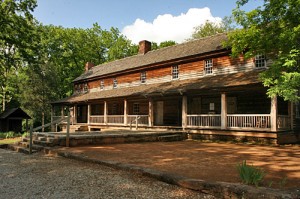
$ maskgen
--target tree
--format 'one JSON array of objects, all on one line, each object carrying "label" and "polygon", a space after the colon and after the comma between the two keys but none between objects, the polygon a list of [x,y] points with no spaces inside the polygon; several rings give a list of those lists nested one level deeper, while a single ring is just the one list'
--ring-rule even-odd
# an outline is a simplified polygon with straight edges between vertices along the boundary
[{"label": "tree", "polygon": [[242,28],[229,33],[229,40],[227,44],[231,46],[233,56],[243,53],[246,58],[251,58],[258,54],[262,54],[266,55],[268,59],[272,60],[272,64],[261,76],[264,86],[268,87],[268,95],[271,97],[276,95],[281,96],[286,100],[297,101],[300,99],[298,94],[300,85],[300,22],[300,0],[280,0],[274,1],[264,0],[264,5],[249,12],[242,11],[242,8],[249,0],[238,0],[236,9],[233,12],[234,19]]},{"label": "tree", "polygon": [[6,104],[11,101],[14,95],[16,89],[13,83],[15,78],[18,74],[18,68],[23,67],[27,65],[35,60],[35,56],[37,40],[37,33],[35,29],[35,21],[31,13],[36,6],[36,0],[2,0],[0,3],[0,68],[0,88],[1,92],[0,96],[2,103],[0,105],[3,111],[6,109]]},{"label": "tree", "polygon": [[151,50],[155,50],[170,46],[172,46],[178,44],[174,41],[170,40],[168,41],[164,41],[159,44],[159,45],[155,42],[151,42]]},{"label": "tree", "polygon": [[220,33],[228,32],[234,29],[235,28],[233,25],[233,21],[232,17],[224,17],[224,18],[221,23],[215,23],[210,21],[206,21],[205,24],[195,27],[191,39],[188,40],[199,39],[205,37],[214,35]]}]

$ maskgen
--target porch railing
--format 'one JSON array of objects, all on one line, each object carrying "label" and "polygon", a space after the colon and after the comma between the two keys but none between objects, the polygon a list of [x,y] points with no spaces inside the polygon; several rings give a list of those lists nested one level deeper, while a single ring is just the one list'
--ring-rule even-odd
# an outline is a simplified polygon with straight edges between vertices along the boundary
[{"label": "porch railing", "polygon": [[[68,122],[66,120],[68,116],[52,116],[52,120],[55,121],[60,119],[64,119],[63,120],[61,123],[65,124]],[[75,118],[71,116],[70,117],[70,123],[73,124],[75,123]]]},{"label": "porch railing", "polygon": [[130,124],[133,122],[134,124],[136,120],[137,122],[138,120],[138,125],[148,125],[148,115],[128,115],[127,118],[127,123]]},{"label": "porch railing", "polygon": [[227,127],[230,128],[253,128],[262,129],[271,128],[270,117],[270,115],[268,114],[228,114],[227,117]]},{"label": "porch railing", "polygon": [[90,118],[90,123],[93,124],[103,124],[104,122],[104,116],[102,115],[91,115]]},{"label": "porch railing", "polygon": [[124,124],[124,115],[107,115],[107,123],[112,124]]},{"label": "porch railing", "polygon": [[203,114],[199,115],[187,115],[187,126],[190,127],[220,127],[221,125],[221,115],[219,114],[209,115],[211,114]]},{"label": "porch railing", "polygon": [[290,129],[291,123],[290,117],[287,115],[278,115],[277,120],[278,129]]}]

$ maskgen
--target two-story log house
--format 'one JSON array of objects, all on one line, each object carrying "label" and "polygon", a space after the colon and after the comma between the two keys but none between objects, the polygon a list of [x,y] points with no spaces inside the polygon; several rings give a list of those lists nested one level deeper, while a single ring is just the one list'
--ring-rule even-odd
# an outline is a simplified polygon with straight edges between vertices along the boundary
[{"label": "two-story log house", "polygon": [[72,124],[87,130],[117,127],[128,128],[138,122],[139,128],[156,129],[176,129],[197,132],[201,134],[244,135],[263,137],[273,136],[278,132],[291,130],[295,124],[296,119],[300,117],[298,106],[289,102],[285,102],[280,98],[267,98],[266,91],[259,79],[259,73],[267,68],[270,61],[263,55],[258,55],[252,59],[245,60],[242,56],[235,58],[230,57],[231,49],[223,48],[222,43],[226,38],[226,34],[219,34],[214,36],[192,41],[161,49],[151,51],[151,43],[147,41],[140,41],[139,46],[139,51],[137,55],[95,66],[88,62],[85,67],[85,73],[74,80],[74,92],[72,96],[52,103],[53,107],[53,118],[62,117],[58,114],[54,115],[56,107],[72,107]]}]

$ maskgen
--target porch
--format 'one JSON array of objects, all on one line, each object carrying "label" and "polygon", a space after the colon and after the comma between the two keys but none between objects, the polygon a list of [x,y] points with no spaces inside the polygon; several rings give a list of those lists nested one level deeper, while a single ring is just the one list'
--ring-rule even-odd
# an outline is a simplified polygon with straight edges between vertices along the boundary
[{"label": "porch", "polygon": [[52,120],[64,117],[66,117],[67,109],[70,109],[71,124],[86,126],[88,130],[114,127],[131,128],[158,129],[166,129],[173,127],[182,130],[212,130],[233,131],[270,132],[278,132],[291,130],[293,126],[293,104],[289,102],[285,102],[281,99],[276,97],[270,99],[266,97],[265,92],[261,91],[243,92],[233,92],[211,93],[206,95],[194,93],[186,93],[181,95],[165,96],[151,96],[147,98],[141,98],[111,99],[103,101],[98,100],[80,104],[68,105],[61,106],[61,111],[58,111],[53,105],[52,116]]}]

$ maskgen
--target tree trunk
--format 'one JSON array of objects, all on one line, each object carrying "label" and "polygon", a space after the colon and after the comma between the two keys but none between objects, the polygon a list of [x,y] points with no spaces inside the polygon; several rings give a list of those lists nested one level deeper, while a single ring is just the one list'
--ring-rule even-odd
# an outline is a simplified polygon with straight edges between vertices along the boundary
[{"label": "tree trunk", "polygon": [[42,126],[42,132],[44,132],[44,119],[45,115],[44,114],[44,110],[42,113],[42,124],[43,128]]}]

